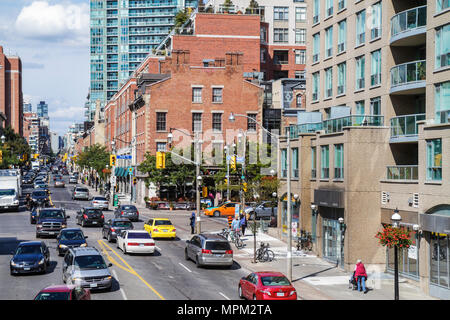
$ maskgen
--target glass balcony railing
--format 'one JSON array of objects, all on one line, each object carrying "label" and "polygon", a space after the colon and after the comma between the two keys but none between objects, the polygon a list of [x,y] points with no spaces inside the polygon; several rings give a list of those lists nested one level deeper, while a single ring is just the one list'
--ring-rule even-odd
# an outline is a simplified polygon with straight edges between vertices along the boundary
[{"label": "glass balcony railing", "polygon": [[406,166],[388,166],[387,169],[387,180],[402,180],[417,181],[418,179],[418,166],[416,165],[408,165]]},{"label": "glass balcony railing", "polygon": [[341,132],[344,127],[357,126],[384,126],[384,117],[379,115],[352,115],[350,116],[343,117],[332,119],[330,119],[323,121],[323,128],[327,134],[330,133]]},{"label": "glass balcony railing", "polygon": [[426,114],[414,114],[410,115],[395,117],[390,120],[391,138],[397,138],[407,136],[418,136],[418,128],[417,121],[425,120]]},{"label": "glass balcony railing", "polygon": [[419,60],[412,62],[406,63],[395,66],[390,70],[391,78],[391,88],[402,85],[404,85],[426,80],[426,60]]},{"label": "glass balcony railing", "polygon": [[409,31],[420,28],[426,26],[427,21],[426,17],[427,13],[427,5],[407,10],[399,13],[391,18],[391,37],[395,37],[403,32]]},{"label": "glass balcony railing", "polygon": [[304,133],[313,133],[317,131],[322,129],[322,122],[319,122],[315,123],[309,123],[296,125],[292,125],[287,128],[286,128],[287,133],[289,133],[290,137],[290,139],[295,139],[299,137],[299,134]]}]

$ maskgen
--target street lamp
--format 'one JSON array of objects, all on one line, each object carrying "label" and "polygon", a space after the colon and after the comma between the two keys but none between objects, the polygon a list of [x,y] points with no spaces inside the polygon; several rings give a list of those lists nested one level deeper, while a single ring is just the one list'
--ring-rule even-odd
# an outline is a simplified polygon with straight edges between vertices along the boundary
[{"label": "street lamp", "polygon": [[[394,265],[395,263],[394,270],[394,298],[395,300],[399,300],[399,290],[398,269],[398,248],[396,244],[394,247]],[[398,228],[400,224],[401,219],[398,208],[394,209],[394,213],[391,217],[392,226],[395,228]]]},{"label": "street lamp", "polygon": [[343,254],[344,240],[344,236],[346,228],[347,227],[345,223],[344,222],[344,218],[340,217],[339,216],[338,221],[340,225],[341,236],[340,247],[340,256],[338,262],[338,264],[340,260],[340,264],[343,265]]},{"label": "street lamp", "polygon": [[6,138],[3,134],[1,137],[2,144],[3,143],[4,144],[6,140]]}]

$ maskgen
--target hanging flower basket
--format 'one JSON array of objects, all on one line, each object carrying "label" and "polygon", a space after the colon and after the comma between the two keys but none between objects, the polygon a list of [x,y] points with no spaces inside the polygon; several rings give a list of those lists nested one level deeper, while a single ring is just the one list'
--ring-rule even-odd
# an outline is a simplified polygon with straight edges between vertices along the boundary
[{"label": "hanging flower basket", "polygon": [[377,233],[375,237],[379,239],[379,243],[383,246],[390,248],[396,246],[399,248],[408,248],[412,243],[410,232],[405,228],[395,228],[387,224],[382,231]]}]

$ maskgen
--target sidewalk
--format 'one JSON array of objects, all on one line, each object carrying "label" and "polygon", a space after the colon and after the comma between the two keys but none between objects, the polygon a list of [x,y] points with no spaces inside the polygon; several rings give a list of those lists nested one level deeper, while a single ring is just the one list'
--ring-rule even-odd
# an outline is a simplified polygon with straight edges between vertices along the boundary
[{"label": "sidewalk", "polygon": [[[300,298],[306,300],[394,300],[394,276],[384,272],[377,273],[368,271],[368,279],[365,285],[371,290],[366,294],[349,288],[350,273],[345,271],[333,264],[310,253],[299,251],[292,247],[292,268],[293,284],[297,291]],[[275,254],[275,261],[253,263],[254,251],[254,236],[248,228],[243,238],[245,246],[240,250],[233,247],[235,261],[245,268],[252,271],[279,271],[286,275],[287,271],[287,243],[258,230],[256,237],[256,244],[258,248],[261,242],[269,243],[269,247]],[[423,293],[419,287],[400,277],[399,292],[401,300],[438,300]],[[151,212],[151,210],[142,206],[135,205],[141,213]],[[90,189],[91,194],[97,194],[94,188],[84,185]],[[217,230],[208,230],[208,232],[220,232],[221,228]]]}]

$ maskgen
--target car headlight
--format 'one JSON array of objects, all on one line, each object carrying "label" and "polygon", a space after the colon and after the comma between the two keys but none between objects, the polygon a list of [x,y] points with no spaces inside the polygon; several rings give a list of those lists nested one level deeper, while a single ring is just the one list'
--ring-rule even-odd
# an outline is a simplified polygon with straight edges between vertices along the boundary
[{"label": "car headlight", "polygon": [[19,200],[14,200],[13,204],[14,203],[15,204],[19,204]]},{"label": "car headlight", "polygon": [[62,224],[61,226],[63,229],[67,227],[67,225],[66,224]]},{"label": "car headlight", "polygon": [[67,246],[62,244],[60,244],[59,247],[60,248],[65,249],[63,248],[67,248]]},{"label": "car headlight", "polygon": [[103,280],[110,280],[113,278],[110,276],[106,276],[108,277],[104,277]]},{"label": "car headlight", "polygon": [[45,260],[43,257],[39,262],[40,265],[44,263],[45,261]]},{"label": "car headlight", "polygon": [[84,243],[79,246],[81,247],[86,247],[87,245],[87,243]]},{"label": "car headlight", "polygon": [[36,227],[38,228],[42,228],[42,224],[37,224]]},{"label": "car headlight", "polygon": [[11,265],[14,266],[18,266],[18,264],[11,260]]}]

